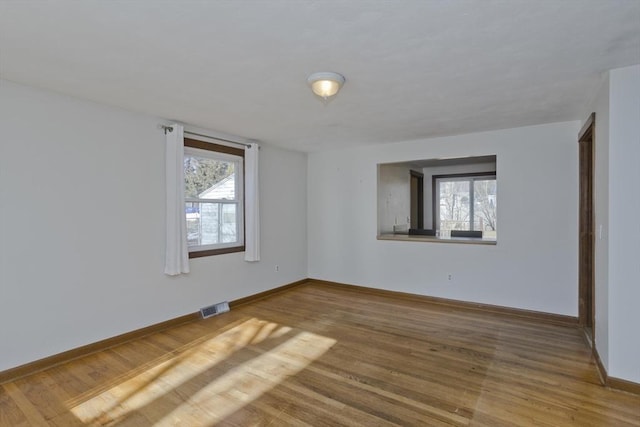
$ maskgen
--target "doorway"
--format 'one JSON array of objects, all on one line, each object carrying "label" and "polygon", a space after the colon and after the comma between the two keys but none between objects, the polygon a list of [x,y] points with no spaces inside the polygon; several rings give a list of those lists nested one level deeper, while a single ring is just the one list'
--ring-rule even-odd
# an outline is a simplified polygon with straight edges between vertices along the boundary
[{"label": "doorway", "polygon": [[594,248],[594,219],[593,196],[594,154],[595,120],[595,113],[592,113],[581,130],[578,137],[579,149],[579,323],[584,329],[587,338],[593,347],[595,335]]},{"label": "doorway", "polygon": [[415,229],[424,229],[424,174],[422,173],[411,170],[410,173],[410,228]]}]

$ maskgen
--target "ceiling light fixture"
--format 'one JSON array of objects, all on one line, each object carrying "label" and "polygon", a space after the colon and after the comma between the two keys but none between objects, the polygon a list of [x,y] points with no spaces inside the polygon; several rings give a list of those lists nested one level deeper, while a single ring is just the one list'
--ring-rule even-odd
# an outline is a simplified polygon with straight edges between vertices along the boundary
[{"label": "ceiling light fixture", "polygon": [[344,76],[334,72],[317,72],[310,75],[307,80],[314,94],[327,101],[332,97],[336,95],[344,83],[345,81]]}]

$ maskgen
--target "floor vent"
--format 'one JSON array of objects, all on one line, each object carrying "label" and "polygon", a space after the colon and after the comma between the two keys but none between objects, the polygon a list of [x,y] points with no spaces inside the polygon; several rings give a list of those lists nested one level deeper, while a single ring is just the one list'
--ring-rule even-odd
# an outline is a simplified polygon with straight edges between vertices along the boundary
[{"label": "floor vent", "polygon": [[216,304],[202,308],[200,311],[202,318],[207,318],[221,313],[228,312],[230,309],[228,302],[227,301]]}]

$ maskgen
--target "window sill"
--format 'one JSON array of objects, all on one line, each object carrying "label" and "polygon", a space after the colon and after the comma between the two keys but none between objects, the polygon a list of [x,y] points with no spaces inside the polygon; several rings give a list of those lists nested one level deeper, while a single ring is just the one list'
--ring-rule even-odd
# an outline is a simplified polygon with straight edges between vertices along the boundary
[{"label": "window sill", "polygon": [[203,257],[218,255],[239,252],[245,252],[245,245],[241,246],[224,248],[189,252],[189,259]]},{"label": "window sill", "polygon": [[497,245],[497,240],[493,238],[481,238],[459,237],[446,237],[428,236],[418,235],[396,234],[383,234],[377,236],[377,240],[400,241],[422,242],[435,243],[447,243],[464,244],[487,245]]}]

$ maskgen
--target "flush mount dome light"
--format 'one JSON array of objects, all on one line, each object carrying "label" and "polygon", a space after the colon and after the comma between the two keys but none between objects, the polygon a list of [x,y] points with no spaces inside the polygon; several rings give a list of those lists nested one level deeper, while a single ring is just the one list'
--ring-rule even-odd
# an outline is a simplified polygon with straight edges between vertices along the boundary
[{"label": "flush mount dome light", "polygon": [[334,72],[317,72],[310,75],[307,80],[314,94],[326,101],[330,98],[336,95],[346,80],[342,75]]}]

